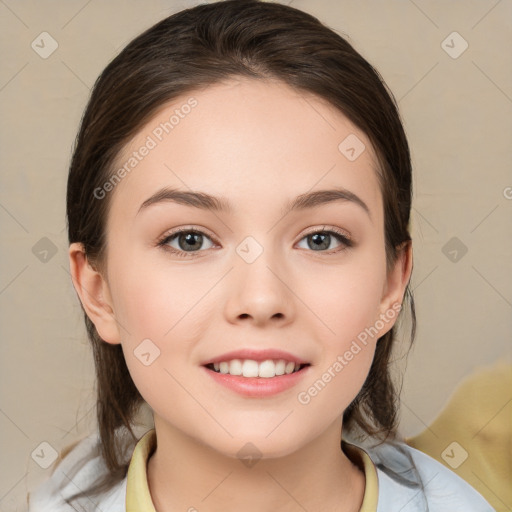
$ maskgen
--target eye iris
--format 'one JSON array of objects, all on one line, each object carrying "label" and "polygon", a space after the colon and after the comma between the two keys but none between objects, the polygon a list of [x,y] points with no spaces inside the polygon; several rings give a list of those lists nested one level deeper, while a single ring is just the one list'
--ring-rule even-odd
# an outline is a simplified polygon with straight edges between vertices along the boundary
[{"label": "eye iris", "polygon": [[181,242],[183,241],[190,246],[194,244],[194,241],[197,246],[198,247],[191,247],[197,249],[201,247],[202,243],[202,235],[198,233],[186,232],[188,233],[182,234],[179,237],[179,242],[180,248],[185,249],[182,244]]},{"label": "eye iris", "polygon": [[[309,245],[311,246],[309,247],[315,249],[322,248],[324,249],[329,247],[330,235],[328,234],[316,233],[312,235],[311,234],[310,239],[313,240],[313,246]],[[327,243],[325,243],[326,241],[327,239]]]}]

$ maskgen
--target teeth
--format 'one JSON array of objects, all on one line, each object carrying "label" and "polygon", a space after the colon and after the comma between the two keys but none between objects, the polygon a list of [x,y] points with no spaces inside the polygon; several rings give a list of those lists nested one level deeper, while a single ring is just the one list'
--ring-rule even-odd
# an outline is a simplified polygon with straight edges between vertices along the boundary
[{"label": "teeth", "polygon": [[243,371],[243,368],[242,361],[238,359],[234,359],[236,360],[232,360],[229,364],[229,373],[232,375],[242,375]]},{"label": "teeth", "polygon": [[228,374],[236,376],[270,378],[286,374],[290,374],[299,370],[300,364],[289,361],[281,360],[267,360],[260,362],[248,359],[245,360],[235,359],[230,361],[225,361],[218,363],[213,363],[214,370],[223,374]]},{"label": "teeth", "polygon": [[275,376],[275,363],[271,360],[267,360],[262,362],[259,364],[259,371],[258,376],[264,378],[270,378]]},{"label": "teeth", "polygon": [[285,373],[288,374],[292,373],[293,372],[295,368],[295,364],[292,362],[288,362],[286,365],[285,369]]},{"label": "teeth", "polygon": [[278,360],[275,365],[275,375],[284,375],[285,373],[286,361],[282,360]]},{"label": "teeth", "polygon": [[[244,360],[243,364],[242,365],[242,375],[245,377],[258,377],[259,375],[259,365],[257,361],[251,360]],[[230,364],[230,368],[231,370],[231,366]]]}]

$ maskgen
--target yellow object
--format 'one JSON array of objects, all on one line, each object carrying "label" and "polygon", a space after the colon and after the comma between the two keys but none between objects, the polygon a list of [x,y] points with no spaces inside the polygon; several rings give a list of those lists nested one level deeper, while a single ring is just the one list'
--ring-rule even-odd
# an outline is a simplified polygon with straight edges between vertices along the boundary
[{"label": "yellow object", "polygon": [[461,383],[442,412],[428,428],[418,435],[406,440],[407,444],[438,460],[465,480],[485,497],[497,512],[512,512],[512,364],[500,362],[473,375]]}]

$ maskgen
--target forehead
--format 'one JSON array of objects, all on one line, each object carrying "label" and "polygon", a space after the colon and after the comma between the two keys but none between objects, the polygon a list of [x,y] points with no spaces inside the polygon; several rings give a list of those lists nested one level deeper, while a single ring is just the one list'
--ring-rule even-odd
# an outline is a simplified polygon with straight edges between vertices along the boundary
[{"label": "forehead", "polygon": [[162,107],[125,147],[118,156],[115,171],[125,169],[113,192],[111,211],[133,218],[144,199],[165,185],[186,190],[199,190],[230,199],[230,205],[239,210],[252,206],[267,207],[274,203],[282,208],[283,196],[291,198],[312,190],[341,186],[360,196],[375,209],[380,210],[381,200],[377,177],[377,158],[367,137],[337,109],[317,96],[293,89],[279,81],[236,78],[185,94]]}]

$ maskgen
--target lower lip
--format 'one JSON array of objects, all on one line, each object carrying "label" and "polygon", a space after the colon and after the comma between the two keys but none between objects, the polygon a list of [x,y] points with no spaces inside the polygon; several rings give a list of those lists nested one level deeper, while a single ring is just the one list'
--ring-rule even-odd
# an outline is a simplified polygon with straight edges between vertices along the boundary
[{"label": "lower lip", "polygon": [[308,372],[311,366],[306,366],[297,372],[269,378],[233,376],[234,375],[219,373],[202,366],[203,370],[207,372],[210,377],[220,384],[230,389],[243,396],[262,398],[276,395],[289,389],[296,385]]}]

